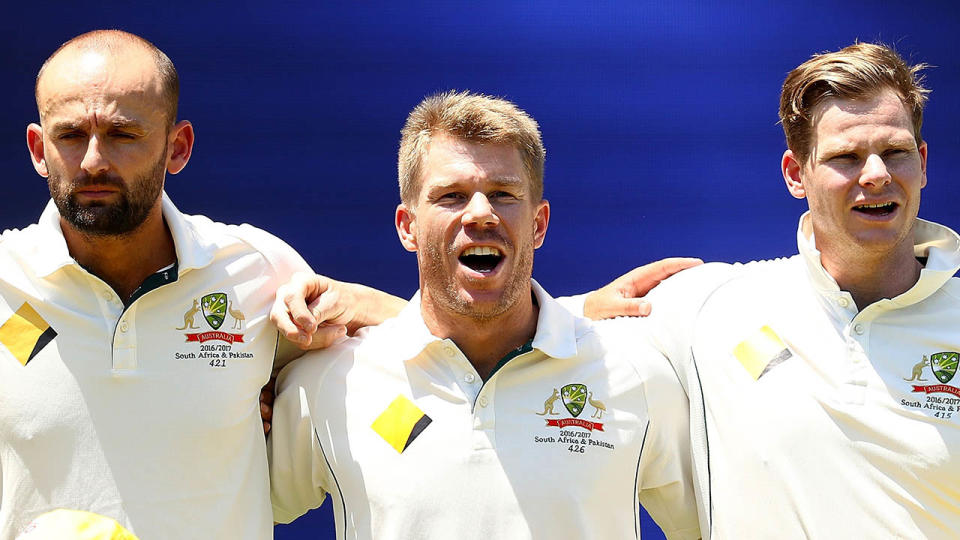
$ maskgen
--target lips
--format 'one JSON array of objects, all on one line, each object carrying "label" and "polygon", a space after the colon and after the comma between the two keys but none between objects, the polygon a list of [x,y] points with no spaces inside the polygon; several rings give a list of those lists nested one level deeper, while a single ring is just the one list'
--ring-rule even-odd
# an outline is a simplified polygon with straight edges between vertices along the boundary
[{"label": "lips", "polygon": [[488,274],[494,271],[504,258],[502,251],[498,248],[489,246],[470,246],[462,251],[458,258],[461,264],[474,271],[483,274]]},{"label": "lips", "polygon": [[893,202],[882,202],[880,203],[861,204],[853,207],[853,211],[866,215],[876,217],[882,217],[893,213],[897,209],[899,205]]}]

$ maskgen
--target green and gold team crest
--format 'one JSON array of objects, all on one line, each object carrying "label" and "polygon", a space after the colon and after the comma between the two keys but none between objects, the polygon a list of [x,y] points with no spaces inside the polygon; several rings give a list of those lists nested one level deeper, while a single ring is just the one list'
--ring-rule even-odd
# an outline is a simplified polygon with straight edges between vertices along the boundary
[{"label": "green and gold team crest", "polygon": [[939,352],[930,355],[930,366],[935,376],[941,383],[946,384],[954,377],[958,367],[958,360],[960,360],[960,353],[954,352]]},{"label": "green and gold team crest", "polygon": [[563,404],[573,417],[577,417],[582,411],[586,404],[587,398],[586,385],[577,383],[578,384],[570,384],[566,385],[561,388],[561,396]]},{"label": "green and gold team crest", "polygon": [[202,312],[206,320],[214,330],[218,330],[223,323],[227,312],[227,295],[224,293],[212,293],[205,296],[201,299]]}]

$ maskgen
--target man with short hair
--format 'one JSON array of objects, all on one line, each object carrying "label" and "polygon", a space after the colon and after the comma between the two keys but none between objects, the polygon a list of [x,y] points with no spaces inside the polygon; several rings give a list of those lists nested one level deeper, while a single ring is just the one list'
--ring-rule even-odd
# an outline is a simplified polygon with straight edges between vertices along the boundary
[{"label": "man with short hair", "polygon": [[[404,127],[398,163],[402,201],[396,212],[396,229],[404,248],[417,254],[421,288],[399,316],[327,350],[303,357],[280,373],[269,442],[274,519],[285,523],[320,505],[329,493],[333,500],[338,538],[626,538],[639,534],[638,502],[643,504],[670,538],[699,538],[698,517],[690,480],[686,398],[668,362],[618,329],[621,321],[594,326],[562,309],[531,277],[534,250],[543,244],[550,216],[550,205],[542,198],[544,151],[536,121],[509,101],[475,94],[450,92],[427,98],[412,111]],[[284,310],[277,321],[290,323]]]},{"label": "man with short hair", "polygon": [[[927,93],[917,73],[925,66],[908,66],[892,48],[860,42],[836,52],[817,55],[790,72],[783,86],[780,114],[788,145],[781,161],[789,193],[810,203],[797,232],[799,254],[791,258],[737,266],[709,265],[670,278],[650,295],[658,347],[671,359],[690,396],[691,432],[698,484],[709,521],[701,526],[718,538],[955,538],[960,524],[960,379],[955,376],[960,355],[960,283],[960,237],[948,228],[917,218],[921,189],[925,186],[928,149],[921,136],[922,114]],[[622,300],[618,288],[632,286],[628,276],[589,296],[588,315],[609,299]]]},{"label": "man with short hair", "polygon": [[[249,225],[231,226],[180,213],[163,192],[165,172],[180,173],[191,156],[195,134],[189,121],[176,121],[178,85],[175,67],[161,51],[141,37],[115,30],[88,32],[65,43],[44,64],[37,78],[36,97],[41,122],[27,127],[27,142],[36,172],[47,178],[52,199],[36,225],[2,233],[0,245],[0,538],[13,538],[38,516],[60,508],[88,511],[108,517],[142,538],[269,538],[272,534],[265,449],[257,398],[276,361],[281,364],[292,356],[278,348],[277,330],[266,319],[278,285],[309,266],[284,242]],[[386,297],[356,286],[332,283],[342,299],[360,296],[372,301],[369,316]],[[342,320],[344,325],[367,322]]]}]

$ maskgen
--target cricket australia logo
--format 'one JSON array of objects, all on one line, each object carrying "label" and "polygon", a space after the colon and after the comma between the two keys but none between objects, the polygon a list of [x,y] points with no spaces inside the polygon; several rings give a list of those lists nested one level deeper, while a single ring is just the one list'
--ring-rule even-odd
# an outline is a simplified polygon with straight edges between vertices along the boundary
[{"label": "cricket australia logo", "polygon": [[[227,367],[229,360],[253,358],[253,354],[245,351],[234,351],[234,344],[244,343],[244,334],[225,331],[221,329],[228,318],[233,318],[232,330],[242,330],[245,320],[244,313],[233,308],[233,303],[225,292],[213,292],[192,300],[192,305],[184,313],[182,326],[175,328],[179,330],[201,330],[197,332],[188,332],[184,334],[187,343],[199,343],[199,352],[196,348],[175,352],[175,360],[191,360],[195,359],[208,360],[211,367]],[[201,326],[205,323],[208,328],[205,332]],[[207,343],[212,341],[220,343]]]},{"label": "cricket australia logo", "polygon": [[922,385],[913,385],[912,392],[921,392],[926,394],[941,393],[947,393],[960,397],[960,388],[948,384],[955,376],[960,358],[960,353],[951,351],[932,353],[929,357],[923,355],[922,360],[913,366],[911,377],[903,379],[910,382],[929,381],[923,377],[924,367],[929,367],[937,381],[942,384]]},{"label": "cricket australia logo", "polygon": [[233,309],[226,293],[217,292],[208,294],[198,299],[193,299],[193,305],[184,313],[183,326],[175,328],[179,330],[192,329],[201,329],[196,323],[197,315],[201,314],[211,331],[184,334],[187,342],[198,342],[202,343],[212,340],[216,340],[231,343],[243,343],[243,334],[224,332],[220,330],[228,314],[235,320],[232,329],[241,329],[245,318],[242,312]]},{"label": "cricket australia logo", "polygon": [[[559,431],[549,430],[534,436],[534,443],[550,446],[559,445],[572,454],[585,454],[594,448],[615,449],[615,445],[607,440],[604,431],[604,424],[597,421],[586,420],[579,417],[588,407],[594,409],[590,418],[601,419],[606,411],[606,406],[599,400],[594,398],[593,392],[588,389],[587,385],[579,383],[570,383],[559,388],[553,388],[552,394],[545,399],[543,412],[534,412],[539,416],[561,416],[561,418],[545,418],[546,428],[559,428]],[[563,410],[558,411],[558,400],[570,416],[563,419]]]},{"label": "cricket australia logo", "polygon": [[571,417],[558,419],[546,419],[546,426],[564,428],[570,426],[574,426],[586,429],[590,431],[603,431],[603,423],[589,421],[578,418],[588,404],[593,407],[594,412],[590,417],[600,419],[606,410],[605,405],[598,400],[593,399],[593,392],[588,392],[587,385],[576,383],[564,385],[559,391],[554,387],[552,395],[545,400],[543,412],[534,413],[541,416],[552,415],[560,415],[555,410],[555,402],[559,399]]}]

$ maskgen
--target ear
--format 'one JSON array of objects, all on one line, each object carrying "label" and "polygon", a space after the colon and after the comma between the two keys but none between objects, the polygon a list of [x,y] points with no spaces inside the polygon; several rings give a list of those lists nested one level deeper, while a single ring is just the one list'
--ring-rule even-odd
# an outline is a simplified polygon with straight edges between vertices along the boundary
[{"label": "ear", "polygon": [[167,162],[167,171],[171,174],[177,174],[185,167],[192,154],[192,149],[194,142],[194,131],[191,123],[186,120],[180,120],[170,131],[168,135],[167,147],[168,151]]},{"label": "ear", "polygon": [[34,168],[39,175],[46,178],[50,174],[45,162],[45,158],[42,127],[36,123],[32,123],[27,126],[26,136],[28,148]]},{"label": "ear", "polygon": [[544,241],[548,226],[550,214],[550,206],[548,200],[542,200],[537,206],[534,222],[534,245],[535,249],[540,248]]},{"label": "ear", "polygon": [[797,156],[790,150],[786,150],[782,157],[781,166],[782,174],[787,186],[787,188],[791,195],[798,199],[802,199],[806,197],[805,188],[802,179],[802,165]]},{"label": "ear", "polygon": [[918,149],[919,154],[921,159],[921,171],[922,173],[921,188],[925,187],[927,182],[927,165],[928,147],[926,142],[923,142]]},{"label": "ear", "polygon": [[412,252],[418,251],[418,245],[416,235],[415,215],[403,204],[399,204],[396,210],[395,219],[395,226],[401,243],[406,250]]}]

